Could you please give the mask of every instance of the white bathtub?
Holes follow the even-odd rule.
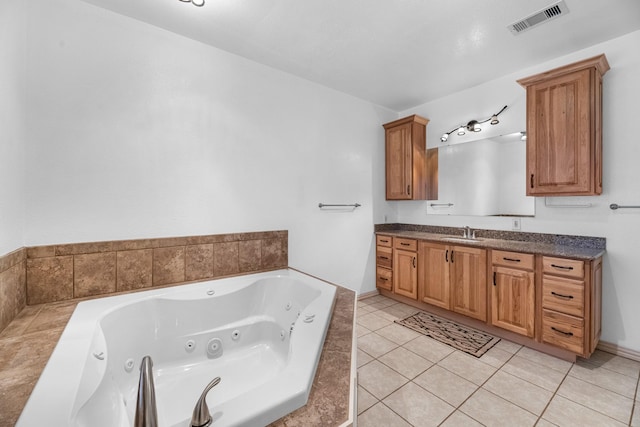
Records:
[[[215,426],[263,426],[304,405],[308,397],[330,319],[336,290],[334,286],[292,270],[277,271],[218,280],[105,298],[80,303],[75,310],[18,421],[17,426],[133,426],[140,363],[145,354],[152,357],[159,426],[188,426],[193,409],[205,386],[215,377],[221,377],[221,382],[209,392],[207,400]],[[208,343],[221,342],[221,350],[207,352]]]

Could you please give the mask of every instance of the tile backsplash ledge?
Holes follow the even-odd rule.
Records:
[[[288,231],[270,231],[163,238],[48,245],[22,248],[0,257],[0,332],[27,305],[46,303],[143,289],[156,286],[175,285],[201,280],[284,268],[288,266]]]

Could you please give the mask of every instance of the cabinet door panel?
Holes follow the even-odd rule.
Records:
[[[450,258],[451,304],[454,311],[483,321],[487,320],[486,305],[486,250],[474,248],[456,246],[451,249]]]
[[[417,256],[416,252],[396,250],[394,251],[393,290],[396,294],[415,299],[417,299]]]
[[[420,272],[419,283],[419,298],[423,302],[450,310],[449,264],[448,262],[450,249],[447,245],[436,244],[427,242],[420,242],[419,254],[419,268]]]
[[[527,195],[537,195],[571,193],[588,193],[593,190],[591,186],[593,172],[591,165],[591,144],[592,131],[589,119],[591,110],[591,71],[587,69],[579,72],[554,78],[527,88],[527,117],[528,121],[527,160],[528,175],[530,180],[527,190]]]
[[[534,273],[527,271],[494,266],[493,270],[491,324],[526,336],[533,337],[534,331],[535,300],[534,287]]]
[[[412,127],[411,122],[403,125],[386,130],[386,198],[389,200],[398,200],[411,199],[411,183],[412,179],[411,172],[412,158],[411,135]]]

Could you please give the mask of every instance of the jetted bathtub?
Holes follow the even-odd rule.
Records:
[[[330,319],[336,290],[334,286],[293,270],[277,271],[210,281],[105,298],[80,303],[75,310],[18,421],[19,427],[46,426],[133,426],[141,361],[146,354],[152,358],[159,426],[188,426],[195,404],[207,384],[215,377],[221,377],[220,383],[209,392],[206,399],[213,419],[212,426],[263,426],[304,405],[308,397]]]

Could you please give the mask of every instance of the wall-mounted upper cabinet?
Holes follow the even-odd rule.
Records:
[[[527,104],[527,196],[548,196],[597,195],[602,193],[602,76],[610,69],[606,57],[602,55],[591,58],[519,80],[517,82],[526,88]]]
[[[386,200],[424,200],[437,198],[437,179],[432,178],[437,175],[437,171],[429,171],[427,166],[428,160],[428,154],[426,148],[426,126],[429,120],[416,115],[412,115],[383,125],[385,129],[386,179]],[[429,162],[432,169],[437,167],[437,152],[436,154],[436,163]]]

